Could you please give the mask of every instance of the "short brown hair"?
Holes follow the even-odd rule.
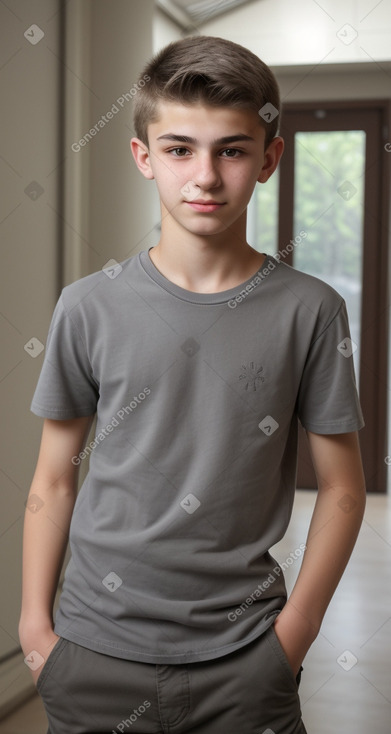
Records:
[[[274,75],[268,66],[253,53],[242,46],[226,39],[209,36],[192,36],[169,44],[154,56],[145,67],[142,73],[145,83],[134,97],[133,117],[136,136],[148,146],[148,124],[158,121],[158,102],[163,101],[179,102],[187,105],[201,102],[207,105],[247,109],[260,113],[265,104],[271,114],[263,116],[259,115],[260,122],[266,130],[265,149],[277,133],[280,107],[279,89]]]

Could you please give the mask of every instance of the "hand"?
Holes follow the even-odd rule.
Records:
[[[297,676],[301,665],[308,650],[319,632],[309,620],[288,601],[285,606],[276,619],[274,623],[274,629],[277,637],[295,676]]]
[[[52,625],[47,625],[34,626],[20,623],[19,628],[19,635],[20,641],[25,658],[32,663],[35,669],[29,668],[35,685],[50,653],[60,637],[54,633]],[[39,654],[40,658],[34,655],[33,651]],[[34,666],[39,662],[38,668]]]

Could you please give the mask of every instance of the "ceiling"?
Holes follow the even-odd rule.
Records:
[[[255,1],[253,0],[155,0],[158,7],[178,23],[186,30],[194,29],[211,18],[224,14],[229,11]]]

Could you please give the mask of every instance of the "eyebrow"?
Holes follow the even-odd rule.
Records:
[[[212,145],[216,145],[227,144],[240,141],[255,141],[255,139],[247,135],[238,133],[234,135],[223,137],[219,139],[212,141]],[[198,144],[199,141],[196,139],[188,136],[175,134],[173,133],[169,133],[158,137],[157,140],[167,140],[177,142],[192,144]]]

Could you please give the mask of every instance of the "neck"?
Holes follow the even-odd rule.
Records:
[[[202,293],[216,293],[236,287],[252,276],[262,265],[264,256],[252,248],[246,241],[246,212],[232,225],[219,234],[207,235],[195,234],[181,228],[171,226],[170,218],[162,213],[162,229],[160,241],[149,253],[151,260],[160,272],[169,280],[186,290]]]

